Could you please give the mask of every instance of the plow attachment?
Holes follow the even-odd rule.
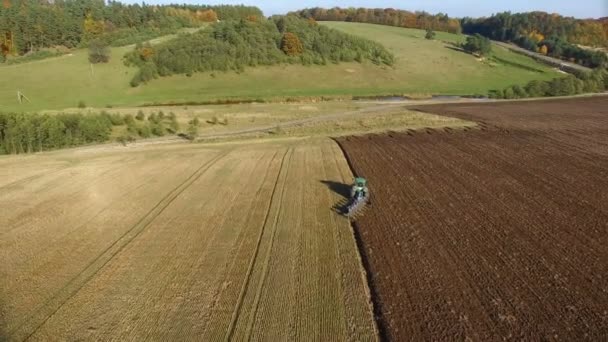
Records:
[[[366,196],[361,198],[348,200],[344,200],[339,203],[335,206],[336,211],[352,220],[362,216],[365,212],[367,208],[370,203],[369,196]]]

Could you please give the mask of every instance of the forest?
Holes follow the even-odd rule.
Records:
[[[106,3],[102,0],[57,0],[51,1],[29,0],[4,0],[0,10],[0,61],[6,60],[8,56],[17,56],[34,53],[43,49],[53,47],[75,48],[87,46],[90,41],[100,39],[113,46],[127,45],[145,41],[158,36],[177,32],[180,28],[200,26],[207,22],[263,16],[261,10],[255,7],[239,6],[152,5],[138,4],[129,5],[113,1]]]
[[[178,74],[191,75],[196,72],[233,70],[241,73],[246,67],[284,63],[298,63],[306,65],[346,62],[361,62],[367,60],[379,65],[392,65],[395,57],[380,44],[319,25],[313,19],[305,20],[295,16],[276,16],[270,19],[256,18],[222,21],[205,30],[190,34],[183,34],[179,38],[154,46],[147,44],[141,44],[125,56],[125,63],[129,66],[136,66],[140,69],[131,82],[133,87],[157,77]]]

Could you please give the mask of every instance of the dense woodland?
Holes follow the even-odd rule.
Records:
[[[101,39],[114,46],[126,45],[144,41],[164,34],[173,33],[182,28],[199,26],[207,22],[264,16],[257,7],[236,6],[152,5],[128,5],[112,1],[105,4],[103,0],[4,0],[0,9],[0,59],[4,60],[9,55],[23,55],[46,48],[59,46],[69,48],[86,46],[93,39]]]
[[[380,44],[319,25],[313,19],[305,20],[295,16],[277,16],[270,19],[256,18],[248,20],[229,20],[214,24],[211,28],[191,34],[184,34],[177,39],[153,46],[145,44],[138,45],[135,50],[125,56],[126,65],[136,65],[140,70],[131,82],[133,87],[159,76],[168,76],[174,74],[183,74],[190,75],[195,72],[235,70],[240,73],[245,67],[263,65],[274,65],[280,63],[300,63],[306,65],[345,62],[361,62],[368,60],[376,64],[389,65],[394,64],[394,56]]]

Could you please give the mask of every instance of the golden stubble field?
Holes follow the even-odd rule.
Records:
[[[350,183],[352,175],[338,146],[329,139],[305,139],[286,142],[250,144],[151,146],[124,150],[78,149],[36,155],[0,158],[0,340],[202,340],[378,340],[368,290],[353,235],[347,219],[338,216],[330,208],[342,198],[321,181]]]

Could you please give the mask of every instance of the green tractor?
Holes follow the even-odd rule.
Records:
[[[357,177],[354,183],[351,188],[351,197],[348,204],[346,208],[346,215],[349,217],[353,217],[369,202],[370,196],[369,190],[367,186],[367,180],[361,177]]]

